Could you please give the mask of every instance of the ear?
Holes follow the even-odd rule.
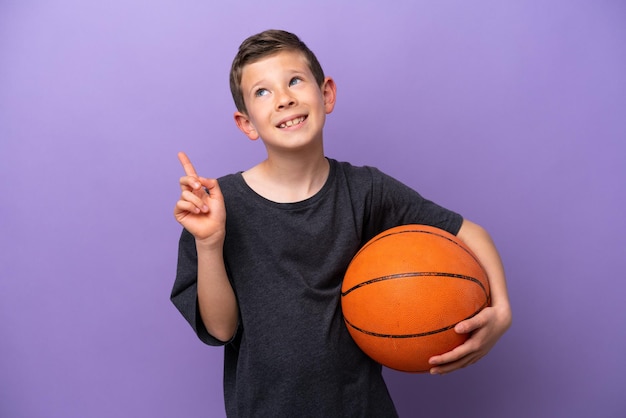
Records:
[[[336,99],[336,85],[334,81],[331,77],[326,77],[321,87],[324,102],[325,110],[326,114],[330,114],[333,110],[335,105]]]
[[[249,139],[253,140],[257,140],[259,137],[259,135],[251,121],[249,119],[247,115],[238,111],[234,113],[234,118],[236,123],[238,127]]]

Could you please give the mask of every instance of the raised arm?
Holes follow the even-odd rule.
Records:
[[[177,221],[195,237],[198,260],[198,269],[197,286],[199,311],[205,327],[210,334],[221,341],[227,341],[231,339],[236,329],[238,320],[238,309],[235,295],[226,273],[223,257],[223,246],[225,235],[226,213],[223,196],[219,187],[217,180],[205,178],[198,176],[192,164],[186,155],[181,152],[178,156],[186,175],[180,178],[181,195],[175,206],[174,215]]]
[[[432,357],[430,361],[432,374],[443,374],[462,368],[474,363],[487,354],[509,327],[512,321],[512,314],[506,284],[504,269],[498,252],[490,236],[484,228],[465,219],[457,236],[473,251],[480,261],[488,275],[491,293],[491,305],[472,318],[461,322],[455,328],[456,332],[462,334],[470,334],[470,338],[462,345],[447,353]]]

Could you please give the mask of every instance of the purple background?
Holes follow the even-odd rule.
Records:
[[[2,0],[0,12],[0,417],[222,417],[222,349],[203,346],[168,300],[174,277],[179,226],[172,217],[181,171],[175,152],[185,149],[203,175],[217,176],[250,167],[264,155],[262,144],[248,141],[235,127],[227,80],[230,63],[242,39],[271,26],[294,31],[316,52],[325,69],[338,83],[338,104],[326,123],[327,154],[337,159],[378,166],[429,197],[485,226],[492,233],[506,264],[515,324],[486,358],[470,368],[442,377],[384,371],[402,416],[451,417],[626,417],[626,314],[625,309],[626,233],[626,5],[620,1],[326,1],[299,3],[284,1],[223,1],[125,0],[91,1],[77,0],[41,1]]]

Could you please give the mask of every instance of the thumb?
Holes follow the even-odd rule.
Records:
[[[217,180],[215,179],[211,179],[200,177],[199,180],[204,187],[211,198],[216,198],[223,201],[223,196]]]

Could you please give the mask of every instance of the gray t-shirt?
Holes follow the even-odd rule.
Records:
[[[395,226],[405,224],[433,225],[456,235],[462,223],[462,217],[421,197],[418,193],[374,168],[358,167],[330,159],[329,177],[321,190],[309,199],[295,203],[276,203],[261,197],[248,187],[240,172],[220,178],[219,183],[225,199],[227,218],[224,252],[225,265],[238,300],[240,321],[236,336],[225,345],[224,372],[224,392],[228,417],[396,417],[397,413],[382,377],[382,367],[364,354],[351,339],[342,318],[340,299],[342,278],[350,261],[362,245],[378,233]],[[177,276],[170,298],[204,343],[211,345],[225,344],[208,334],[198,313],[196,284],[197,260],[194,237],[184,229],[180,240]]]

